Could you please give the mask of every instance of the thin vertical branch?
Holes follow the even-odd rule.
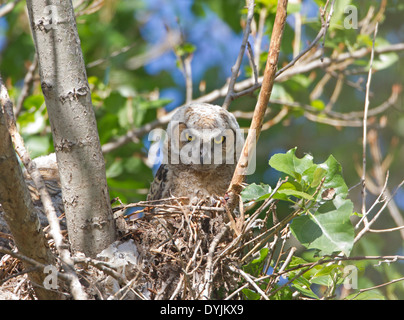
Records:
[[[24,78],[24,84],[19,97],[18,98],[16,105],[15,112],[17,118],[19,114],[21,112],[23,104],[26,98],[28,97],[30,89],[31,88],[34,81],[34,76],[36,69],[37,71],[38,63],[38,58],[36,54],[35,54],[34,58],[30,67],[29,67],[27,72]]]
[[[374,35],[370,60],[370,64],[366,86],[366,91],[365,102],[363,122],[363,137],[362,146],[363,150],[362,157],[362,176],[361,180],[362,184],[362,214],[365,215],[366,213],[366,168],[367,134],[367,123],[369,104],[369,97],[370,87],[372,72],[372,67],[373,63],[374,55],[375,42],[378,29],[378,25],[377,23],[374,31]],[[366,226],[368,222],[366,217],[364,220]]]
[[[330,9],[330,11],[325,22],[324,28],[325,28],[323,40],[322,45],[323,57],[322,55],[321,61],[323,61],[324,53],[325,42],[327,31],[330,25],[331,18],[333,14],[334,9],[334,5],[336,0],[333,0]],[[329,0],[328,0],[325,6],[324,11],[324,15],[327,8]]]
[[[260,12],[259,17],[258,27],[254,43],[254,48],[255,58],[254,56],[255,62],[254,60],[259,72],[259,64],[261,52],[261,48],[262,40],[264,33],[265,22],[267,15],[267,8],[263,7]]]
[[[287,15],[287,0],[280,0],[278,2],[276,15],[272,34],[271,36],[270,47],[267,60],[261,89],[255,109],[249,131],[241,153],[241,155],[228,190],[229,200],[227,203],[227,208],[231,211],[237,204],[237,196],[241,191],[241,184],[243,181],[247,172],[248,166],[260,134],[264,117],[272,90],[275,78],[279,55],[281,42]]]
[[[295,26],[294,30],[295,32],[295,36],[293,42],[293,58],[294,58],[299,54],[300,50],[301,39],[302,23],[302,16],[300,12],[296,12],[294,15],[295,19]],[[301,4],[301,0],[299,0],[298,3]]]
[[[251,24],[254,14],[254,7],[255,5],[254,0],[249,0],[248,11],[246,25],[243,36],[243,38],[239,53],[235,65],[231,68],[232,73],[228,87],[228,91],[222,106],[225,109],[227,109],[233,99],[234,92],[234,88],[238,75],[244,54],[247,44],[248,38],[250,34],[251,30]]]
[[[250,63],[251,68],[253,72],[252,73],[252,77],[254,80],[254,84],[257,84],[258,82],[258,69],[256,64],[255,63],[254,54],[251,46],[249,42],[247,40],[247,51]]]

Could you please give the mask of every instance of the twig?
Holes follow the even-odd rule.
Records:
[[[341,53],[336,58],[325,58],[323,62],[319,59],[313,60],[294,66],[296,62],[316,45],[321,38],[323,32],[321,29],[318,35],[308,48],[307,48],[287,65],[276,72],[276,82],[284,81],[295,75],[312,71],[317,68],[330,66],[333,63],[338,63],[352,58],[359,59],[369,54],[369,48],[362,48],[352,52]],[[148,133],[152,130],[169,122],[176,110],[174,110],[159,118],[138,128],[131,129],[124,135],[113,141],[107,143],[102,146],[103,153],[108,153],[121,147],[124,145],[133,141],[133,139],[141,137]],[[258,78],[259,83],[255,84],[253,79],[249,78],[236,83],[234,87],[235,94],[233,100],[242,96],[250,94],[262,87],[263,76]],[[196,103],[205,102],[211,102],[215,100],[226,96],[228,89],[228,83],[222,87],[191,101]],[[392,52],[404,51],[404,43],[398,43],[375,48],[375,54],[380,54]]]
[[[355,226],[355,230],[356,228],[357,230],[362,222],[373,209],[376,205],[384,201],[385,201],[384,196],[385,191],[387,187],[388,177],[389,179],[389,173],[387,173],[383,187],[377,198],[374,202],[373,204],[361,218]]]
[[[281,41],[286,20],[287,13],[286,11],[288,0],[280,0],[278,2],[277,9],[270,45],[267,61],[264,73],[264,77],[259,97],[256,106],[254,110],[254,114],[247,137],[242,150],[241,155],[239,160],[231,182],[227,192],[229,196],[229,200],[226,205],[227,205],[231,212],[237,204],[236,202],[237,197],[241,191],[241,184],[244,179],[252,155],[261,131],[264,116],[273,87],[280,49]]]
[[[370,64],[367,83],[366,86],[366,92],[364,112],[363,123],[363,134],[362,149],[363,147],[362,160],[363,165],[362,168],[362,214],[365,215],[366,213],[366,167],[367,133],[367,122],[369,103],[369,95],[372,72],[372,68],[374,55],[374,50],[377,32],[378,28],[378,24],[376,24],[372,46],[372,48],[370,60]],[[367,223],[367,219],[365,216],[364,222],[365,220],[365,226]]]
[[[308,47],[301,52],[291,61],[285,66],[279,70],[276,74],[276,78],[278,77],[288,69],[295,65],[295,63],[301,59],[304,55],[317,45],[318,42],[325,36],[327,29],[328,28],[326,23],[322,23],[322,26],[320,30],[315,38]],[[331,9],[329,14],[327,20],[330,19],[333,11],[333,9]],[[323,63],[323,57],[322,56],[318,62]],[[334,0],[332,4],[332,8],[334,5]]]
[[[252,277],[240,269],[237,268],[231,265],[229,265],[229,269],[234,272],[237,273],[243,277],[249,284],[253,286],[256,291],[261,295],[261,297],[265,299],[265,300],[269,300],[269,299],[265,293],[251,278]]]
[[[24,78],[24,82],[23,87],[17,101],[15,111],[16,116],[17,118],[22,109],[23,104],[25,100],[29,94],[29,91],[34,79],[34,74],[38,66],[38,59],[36,53],[34,57],[34,58]]]
[[[104,63],[108,61],[112,58],[119,56],[119,55],[127,52],[136,46],[136,43],[132,43],[132,44],[126,46],[120,49],[113,52],[106,58],[97,59],[97,60],[91,62],[86,65],[86,68],[92,68],[99,65]],[[138,62],[138,65],[136,66],[140,67],[141,65],[142,64]],[[161,51],[161,55],[162,54],[166,51]],[[141,63],[145,63],[144,61],[148,62],[147,61],[149,60],[145,60]],[[163,48],[166,50],[168,50],[168,48]]]
[[[356,236],[354,240],[354,243],[356,243],[369,229],[372,224],[377,220],[379,216],[387,206],[391,199],[393,199],[398,189],[403,185],[404,185],[404,179],[397,187],[391,196],[386,200],[384,204],[375,215],[372,219],[372,220],[368,222],[368,223]]]
[[[132,285],[132,284],[135,279],[131,279],[131,281],[127,281],[123,275],[116,271],[111,267],[109,267],[107,263],[103,261],[98,260],[87,257],[76,257],[72,260],[77,264],[82,264],[83,263],[87,265],[90,265],[117,280],[120,285],[122,286],[121,290],[128,287]],[[132,290],[140,299],[144,300],[148,300],[148,298],[146,297],[140,292],[136,289],[132,288]]]
[[[404,277],[396,279],[395,279],[385,283],[371,287],[358,290],[360,291],[352,297],[351,296],[350,300],[356,299],[355,298],[364,292],[380,288],[397,282],[402,281],[404,280]]]
[[[249,0],[247,19],[242,42],[238,56],[236,62],[231,70],[232,72],[228,87],[228,91],[222,106],[225,109],[227,109],[233,99],[234,90],[234,86],[236,82],[242,61],[251,29],[251,24],[254,14],[254,7],[255,5],[254,0]]]
[[[273,236],[277,233],[282,229],[295,217],[301,212],[300,210],[296,210],[296,211],[292,213],[268,230],[267,230],[265,234],[265,238],[261,240],[246,254],[245,254],[241,260],[241,262],[244,262],[247,258],[253,254],[265,243]],[[262,236],[261,234],[260,237]]]
[[[254,58],[254,62],[257,68],[258,72],[259,72],[261,49],[262,40],[264,33],[265,22],[267,15],[267,7],[264,6],[260,11],[258,25],[258,29],[255,37],[254,46],[254,54],[255,52]]]
[[[382,157],[380,148],[378,142],[377,130],[371,130],[368,135],[368,139],[370,147],[370,151],[372,156],[374,165],[373,170],[376,181],[379,188],[383,183],[385,173],[385,169],[382,162]],[[387,208],[388,208],[390,214],[397,226],[401,226],[404,225],[404,220],[393,198],[388,204]],[[391,194],[389,190],[386,186],[383,186],[382,193],[386,198],[390,198]],[[402,239],[404,239],[404,230],[397,229],[401,231],[400,232]]]
[[[43,269],[47,266],[43,264],[22,254],[11,250],[2,246],[0,246],[0,253],[7,254],[15,258],[25,262],[31,265],[36,269],[45,270]],[[71,276],[70,275],[66,273],[58,272],[57,274],[58,278],[59,278],[68,282],[72,281],[71,280]]]
[[[213,256],[216,248],[220,240],[229,228],[229,224],[225,224],[222,228],[212,241],[210,245],[207,257],[207,263],[206,265],[204,279],[205,283],[205,287],[202,294],[202,299],[209,299],[210,295],[210,285],[212,281],[213,269],[214,264],[213,263]]]
[[[0,17],[2,17],[11,12],[20,1],[21,0],[13,0],[15,1],[11,1],[4,5],[0,8]]]
[[[252,76],[254,80],[254,84],[257,84],[258,82],[258,73],[257,66],[255,63],[254,55],[252,49],[252,48],[249,42],[247,40],[247,51],[251,67],[251,68],[253,71]]]
[[[316,266],[320,264],[322,260],[316,261],[318,262],[313,263],[306,268],[297,273],[294,277],[290,279],[285,283],[283,285],[279,286],[274,290],[269,293],[268,296],[270,297],[276,294],[278,291],[287,286],[305,273],[312,269]],[[283,273],[281,272],[280,272],[276,274],[278,275]],[[271,275],[274,276],[274,275],[275,274]],[[286,274],[286,271],[285,272]]]
[[[325,22],[325,24],[323,24],[324,30],[324,35],[322,45],[322,49],[323,55],[321,58],[322,61],[324,57],[324,55],[325,41],[328,28],[329,28],[331,18],[333,14],[334,8],[335,0],[333,0],[331,4],[330,10],[329,13]],[[328,0],[325,6],[324,13],[325,15],[326,8],[328,4]]]
[[[170,30],[167,34],[164,42],[152,48],[146,52],[135,56],[131,58],[127,61],[126,65],[129,70],[135,70],[143,66],[152,60],[157,58],[180,43],[181,39],[179,32],[173,31]]]
[[[293,58],[297,56],[300,52],[301,37],[302,29],[302,15],[300,12],[296,12],[294,15],[295,20],[294,35],[295,35],[293,41]],[[299,0],[298,3],[301,4],[301,0]]]
[[[289,264],[293,256],[297,249],[296,247],[292,247],[289,252],[287,257],[281,267],[278,272],[281,273],[284,271]],[[279,278],[280,278],[280,274],[279,276],[275,277],[273,281],[269,281],[268,284],[266,291],[267,294],[275,282],[276,283],[277,283]],[[279,255],[279,259],[280,257],[282,255]],[[275,271],[275,266],[274,269]]]
[[[186,98],[185,102],[189,104],[192,100],[193,93],[192,72],[191,66],[192,54],[189,55],[185,57],[180,57],[180,59],[182,67],[183,74],[185,79],[186,87]]]
[[[393,231],[402,230],[404,229],[404,226],[398,226],[400,227],[396,227],[385,229],[369,229],[369,232],[378,233],[393,232]]]

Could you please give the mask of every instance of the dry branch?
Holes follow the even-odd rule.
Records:
[[[247,169],[261,131],[264,116],[268,106],[268,104],[275,78],[280,49],[281,41],[286,20],[287,12],[287,0],[282,0],[278,2],[276,15],[273,30],[271,37],[270,46],[260,93],[255,109],[249,132],[242,150],[241,155],[231,182],[227,192],[229,196],[227,204],[228,207],[232,212],[238,201],[238,196],[241,191],[241,184],[244,180]]]
[[[255,5],[254,0],[249,0],[248,9],[247,19],[243,35],[243,38],[239,53],[235,64],[232,68],[232,74],[229,82],[228,89],[222,108],[227,109],[234,98],[234,86],[236,82],[242,61],[246,48],[248,40],[251,30],[251,23],[253,19],[254,15],[254,9]]]
[[[370,85],[371,83],[372,69],[374,54],[374,50],[378,26],[376,23],[374,34],[370,61],[370,65],[368,75],[368,79],[366,85],[366,92],[364,112],[363,121],[363,137],[362,146],[363,150],[362,157],[362,180],[361,178],[362,186],[362,214],[365,215],[366,213],[366,161],[367,139],[367,122],[368,118],[369,100]],[[367,226],[367,218],[364,218],[365,224]]]
[[[55,260],[46,244],[43,232],[40,226],[39,219],[32,202],[28,188],[24,180],[23,175],[14,150],[9,132],[6,124],[5,109],[4,103],[8,101],[4,99],[4,85],[1,91],[1,101],[2,107],[0,111],[0,136],[3,137],[0,144],[0,153],[1,157],[0,166],[0,204],[1,208],[5,213],[5,219],[11,231],[17,247],[20,253],[43,264],[54,264]],[[42,269],[30,273],[30,279],[34,285],[34,289],[39,299],[57,299],[59,295],[42,287],[45,276]],[[28,263],[25,267],[29,268],[32,264]]]
[[[22,136],[18,133],[15,117],[13,111],[13,105],[10,99],[6,88],[0,78],[0,100],[6,115],[8,129],[16,151],[27,171],[33,180],[37,190],[39,191],[40,196],[49,225],[50,232],[49,233],[54,240],[56,248],[60,256],[63,268],[69,276],[69,283],[73,297],[82,300],[87,298],[87,297],[82,288],[78,278],[75,272],[73,262],[68,249],[61,232],[58,218],[49,193],[40,172],[36,167],[36,163],[32,161],[26,148]],[[24,224],[23,220],[18,223]]]

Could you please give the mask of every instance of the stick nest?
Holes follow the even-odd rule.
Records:
[[[240,284],[246,283],[240,267],[251,260],[267,241],[261,235],[268,235],[265,220],[257,219],[259,213],[263,210],[262,206],[251,215],[246,217],[242,214],[233,215],[235,221],[230,221],[221,202],[217,202],[214,207],[182,205],[181,199],[171,199],[114,207],[119,240],[103,251],[94,260],[79,253],[73,255],[75,271],[78,275],[81,283],[89,297],[93,299],[223,299],[227,297],[242,298]],[[0,298],[34,299],[35,295],[17,258],[5,255],[0,265]],[[25,277],[26,289],[17,295],[9,293],[16,288],[7,281],[22,281],[20,277]],[[60,277],[59,289],[67,299],[74,298],[64,280]],[[129,207],[144,207],[129,215],[123,215]],[[19,264],[18,269],[6,267],[11,264]],[[51,238],[48,245],[54,249]],[[58,266],[60,273],[65,271]]]

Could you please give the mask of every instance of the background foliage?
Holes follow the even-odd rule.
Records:
[[[169,111],[185,102],[186,81],[182,71],[185,62],[191,63],[194,99],[223,86],[229,76],[241,43],[245,10],[243,1],[175,0],[122,1],[106,0],[102,1],[76,1],[77,22],[102,144],[114,141],[132,129],[140,128],[156,119],[160,119]],[[268,166],[269,159],[275,154],[283,154],[292,149],[300,159],[309,159],[313,155],[316,164],[336,160],[341,166],[345,192],[355,212],[361,212],[361,187],[357,186],[360,181],[362,158],[362,127],[345,118],[337,123],[322,123],[330,116],[330,112],[347,113],[363,111],[369,54],[346,66],[340,65],[330,73],[321,68],[296,75],[285,81],[276,83],[271,98],[289,102],[289,105],[272,103],[265,121],[277,118],[283,109],[288,110],[280,120],[272,123],[261,135],[257,149],[257,171],[247,179],[249,183],[263,184],[274,187],[285,169]],[[404,26],[401,18],[404,13],[404,5],[400,0],[382,1],[377,0],[365,1],[338,0],[325,41],[324,57],[336,56],[340,53],[371,47],[373,34],[343,27],[346,6],[352,4],[358,9],[359,21],[365,19],[370,9],[381,16],[375,47],[404,42]],[[105,153],[108,183],[112,197],[119,197],[122,202],[129,203],[145,199],[148,188],[158,164],[152,163],[148,157],[149,142],[146,131],[121,147]],[[20,2],[10,13],[0,19],[0,70],[13,100],[18,105],[27,71],[34,58],[34,49],[24,3]],[[394,104],[383,112],[370,117],[369,123],[374,130],[374,141],[379,146],[384,167],[390,170],[388,185],[392,191],[404,177],[402,165],[404,159],[404,120],[401,91]],[[18,116],[18,123],[32,157],[53,152],[53,146],[38,75],[36,73]],[[294,44],[297,19],[301,19],[301,50],[314,38],[321,27],[319,7],[326,5],[324,0],[290,1],[288,22],[283,39],[280,65],[284,65],[293,58]],[[403,53],[398,51],[376,55],[370,95],[370,108],[380,106],[390,98],[394,84],[402,85],[404,75]],[[353,249],[352,255],[403,255],[403,236],[397,232],[367,234]],[[404,269],[401,263],[377,265],[373,262],[361,262],[359,286],[365,288],[401,277]],[[268,12],[262,44],[261,71],[265,61],[276,4],[276,0],[257,0],[256,19],[264,7]],[[374,297],[404,298],[404,287],[402,281],[380,289]],[[238,99],[231,104],[230,111],[252,112],[257,96],[249,95]],[[372,228],[381,229],[397,226],[386,210]],[[173,48],[160,48],[169,35],[180,31],[180,39]],[[367,158],[369,178],[375,174],[377,160],[369,150]],[[299,264],[298,259],[314,260],[312,252],[299,247],[300,258],[294,257],[292,263]],[[394,200],[401,214],[404,209],[404,192],[399,188]],[[248,78],[253,73],[246,57],[239,80]],[[288,213],[291,204],[286,201],[278,203],[278,216]],[[316,284],[315,290],[320,290],[324,282],[320,272],[309,285]],[[380,189],[375,188],[376,192],[368,196],[368,207],[374,202]],[[241,127],[249,127],[249,118],[239,117]],[[301,291],[307,290],[307,283],[293,283]],[[337,90],[340,74],[344,75],[339,94]],[[306,113],[314,109],[315,119]],[[253,298],[253,293],[246,290],[246,297]],[[298,229],[299,219],[292,222]],[[307,296],[313,297],[314,292],[306,292]],[[220,105],[223,100],[210,101]],[[359,217],[350,217],[357,222]]]

